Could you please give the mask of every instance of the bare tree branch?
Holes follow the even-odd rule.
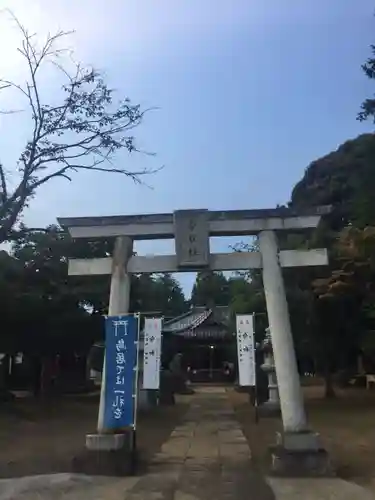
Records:
[[[91,68],[85,68],[80,64],[75,63],[71,72],[61,61],[61,55],[69,53],[66,49],[59,47],[60,42],[72,32],[59,31],[53,35],[49,34],[43,43],[39,45],[36,35],[29,33],[12,12],[8,11],[22,36],[22,42],[18,50],[25,62],[28,74],[25,84],[20,84],[4,78],[0,79],[0,91],[15,89],[26,101],[31,115],[32,125],[30,137],[20,155],[16,168],[20,178],[18,185],[10,191],[5,170],[0,164],[0,243],[8,238],[21,213],[35,194],[38,188],[52,179],[62,177],[71,181],[71,174],[79,170],[121,174],[132,179],[135,183],[142,183],[143,176],[158,172],[160,168],[134,171],[116,166],[116,153],[124,150],[130,153],[135,152],[149,154],[137,148],[132,132],[142,121],[146,112],[126,98],[116,103],[114,99],[114,90],[109,88],[99,72]],[[50,104],[45,100],[39,80],[40,72],[47,63],[53,66],[65,81],[57,91],[61,91],[61,102]]]
[[[6,178],[4,170],[2,165],[0,162],[0,181],[1,185],[0,202],[2,205],[7,200],[8,196],[8,192]]]

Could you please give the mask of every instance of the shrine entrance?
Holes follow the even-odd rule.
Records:
[[[223,382],[234,382],[234,377],[229,372],[227,375],[226,367],[228,363],[228,357],[227,352],[228,348],[224,345],[217,344],[201,344],[203,343],[190,346],[184,351],[185,360],[189,368],[189,379],[192,383]]]
[[[210,308],[204,307],[194,307],[186,313],[164,323],[162,332],[163,340],[163,350],[167,351],[164,358],[165,366],[168,366],[168,360],[178,353],[182,353],[182,364],[188,375],[189,380],[194,383],[205,382],[225,382],[234,381],[234,369],[236,346],[236,338],[230,320],[230,312],[229,307],[221,306],[214,306]],[[231,365],[230,374],[226,371],[229,363]]]
[[[322,266],[328,264],[327,249],[295,250],[279,250],[277,232],[298,232],[316,228],[322,216],[330,211],[328,207],[318,207],[312,210],[299,212],[286,208],[235,211],[181,210],[173,213],[126,216],[101,217],[63,218],[58,219],[61,226],[69,231],[72,238],[115,238],[113,257],[94,259],[72,259],[69,263],[69,275],[111,275],[109,316],[129,313],[130,277],[132,273],[170,273],[206,270],[234,271],[258,268],[262,269],[268,317],[274,351],[275,365],[279,389],[284,431],[288,433],[299,433],[308,429],[299,379],[282,273],[283,267]],[[259,252],[210,253],[210,236],[242,236],[253,235],[258,236]],[[175,255],[145,256],[133,255],[133,240],[175,239]],[[102,384],[98,423],[99,434],[105,431],[103,427],[105,384]]]

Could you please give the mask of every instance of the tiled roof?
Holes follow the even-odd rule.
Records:
[[[193,310],[181,316],[175,318],[165,323],[163,327],[163,332],[178,333],[185,330],[195,328],[202,324],[212,313],[212,309],[207,309],[203,311]]]
[[[220,306],[210,309],[203,307],[195,307],[188,312],[164,323],[163,329],[163,333],[169,333],[178,335],[189,332],[192,332],[205,323],[208,319],[214,323],[221,325],[224,330],[229,321],[229,308],[224,306]],[[211,325],[207,325],[207,329],[211,329]]]

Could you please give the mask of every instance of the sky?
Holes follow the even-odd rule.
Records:
[[[269,208],[288,201],[293,187],[310,162],[337,148],[343,141],[373,129],[372,123],[361,124],[355,120],[361,101],[373,93],[373,84],[365,78],[360,66],[370,54],[369,47],[375,40],[375,3],[371,0],[127,0],[0,0],[0,9],[11,8],[22,23],[40,36],[57,29],[76,30],[67,42],[76,59],[102,70],[108,83],[122,97],[127,96],[144,108],[153,107],[135,133],[139,147],[156,156],[119,154],[116,161],[129,169],[164,167],[158,173],[145,180],[150,187],[134,185],[129,179],[113,175],[84,172],[76,175],[72,183],[61,179],[52,182],[40,190],[25,214],[25,223],[40,227],[55,222],[57,216],[85,216],[169,212],[177,209],[206,208],[211,210]],[[22,112],[14,115],[0,115],[0,158],[11,173],[16,161],[31,126]],[[23,81],[24,70],[16,51],[19,36],[7,12],[0,11],[0,77]],[[137,251],[149,254],[173,252],[173,242],[149,242],[138,245]],[[52,74],[47,74],[41,83],[45,103],[55,95],[57,82]],[[1,92],[0,107],[14,106],[18,97]],[[228,251],[229,239],[223,239],[212,242],[211,251]],[[188,293],[195,275],[180,275],[184,288]]]

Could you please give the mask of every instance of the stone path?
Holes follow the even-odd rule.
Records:
[[[182,424],[175,429],[170,438],[163,446],[152,462],[149,471],[126,495],[126,500],[230,500],[271,500],[275,498],[269,485],[252,470],[250,449],[235,417],[234,412],[227,398],[224,388],[202,388],[194,397]]]

